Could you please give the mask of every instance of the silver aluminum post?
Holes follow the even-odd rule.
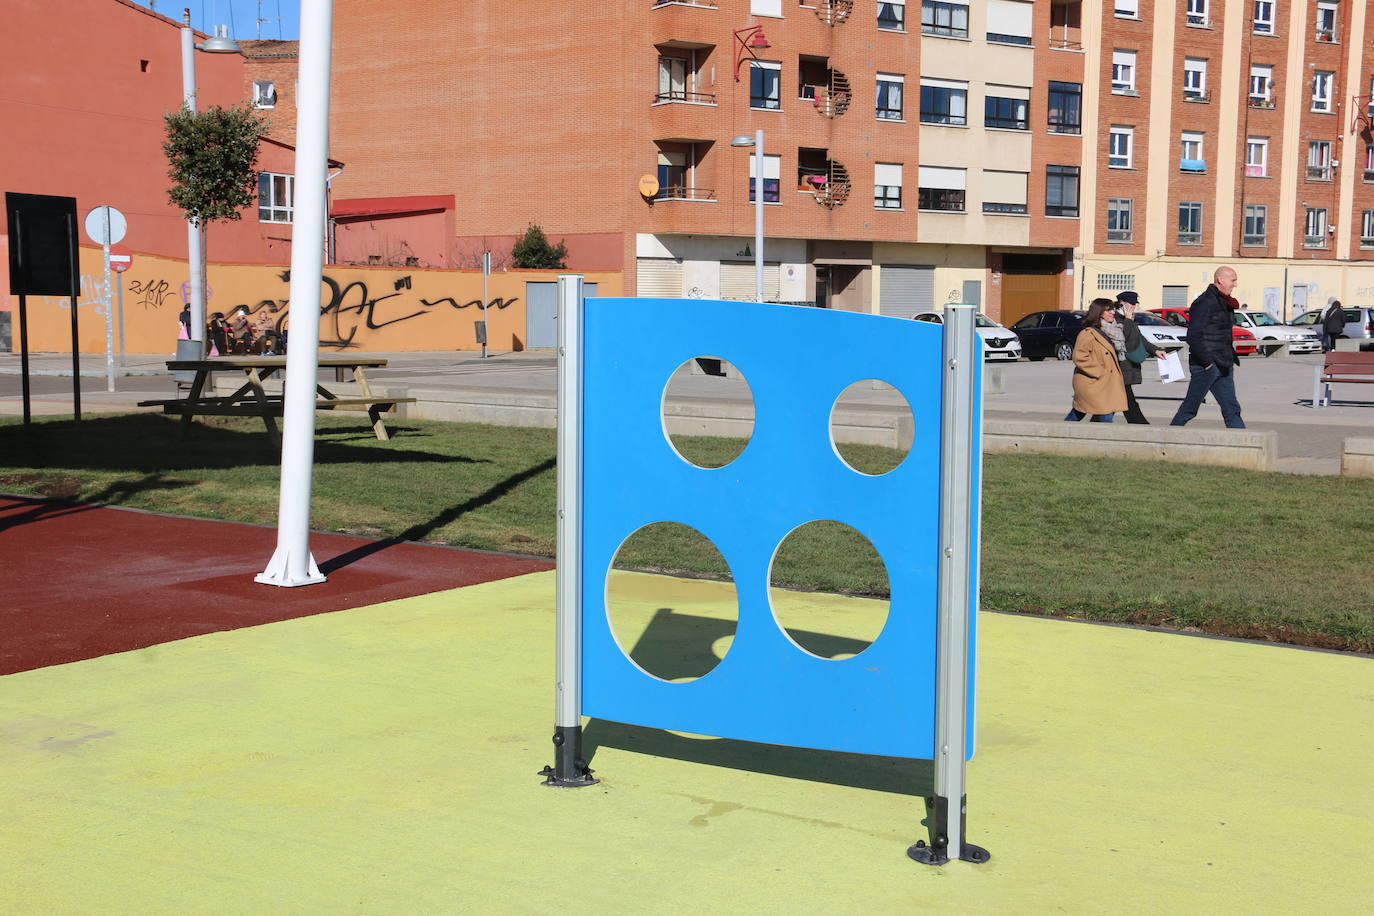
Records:
[[[942,369],[942,408],[939,549],[937,585],[937,654],[934,768],[934,796],[928,800],[931,846],[919,843],[907,850],[912,858],[925,864],[944,864],[952,856],[973,862],[987,862],[988,852],[965,841],[965,766],[968,743],[968,660],[974,548],[974,469],[981,458],[973,449],[979,406],[975,397],[975,372],[980,371],[981,357],[975,327],[975,305],[952,304],[945,306]]]
[[[764,256],[763,252],[764,236],[763,232],[764,222],[764,129],[757,129],[755,139],[755,260],[755,280],[756,302],[763,302],[763,292]]]
[[[556,633],[556,679],[555,764],[544,769],[545,785],[569,787],[590,785],[596,782],[581,754],[581,509],[582,483],[581,458],[582,436],[583,278],[579,275],[559,275],[558,282],[557,507]]]

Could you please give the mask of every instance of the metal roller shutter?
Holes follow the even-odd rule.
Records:
[[[1189,309],[1188,286],[1163,286],[1161,307],[1166,308]]]
[[[909,318],[922,311],[928,311],[934,308],[934,266],[892,265],[883,264],[880,268],[880,314],[887,316]]]
[[[722,299],[752,301],[755,297],[755,266],[753,262],[720,262],[720,294]],[[779,291],[779,264],[765,262],[763,266],[763,291],[764,301],[773,302],[778,301]]]
[[[682,281],[683,271],[681,262],[674,259],[638,259],[636,265],[636,288],[638,297],[667,298],[681,298],[683,294]]]

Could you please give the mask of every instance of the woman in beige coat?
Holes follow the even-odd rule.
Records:
[[[1072,359],[1075,366],[1072,383],[1074,396],[1072,406],[1065,420],[1078,421],[1090,414],[1093,422],[1112,422],[1114,413],[1127,409],[1127,399],[1119,360],[1125,354],[1119,354],[1113,340],[1121,335],[1111,335],[1116,319],[1115,302],[1100,297],[1091,303],[1082,327],[1076,339]]]

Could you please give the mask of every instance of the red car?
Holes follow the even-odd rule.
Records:
[[[1253,355],[1258,352],[1258,343],[1253,333],[1244,328],[1233,326],[1232,331],[1234,349],[1238,356]],[[1177,326],[1188,327],[1189,314],[1187,309],[1171,308],[1150,309],[1149,312]]]

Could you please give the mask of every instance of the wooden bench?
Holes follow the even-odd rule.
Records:
[[[171,371],[195,371],[195,377],[185,398],[140,401],[138,406],[159,406],[164,413],[181,415],[180,433],[183,439],[188,436],[194,416],[260,416],[273,442],[281,441],[275,419],[284,414],[284,395],[265,391],[263,382],[286,366],[286,356],[232,356],[197,360],[171,360],[166,365]],[[390,437],[381,415],[393,411],[398,403],[415,403],[416,398],[374,394],[365,373],[366,368],[383,368],[388,360],[333,356],[320,356],[318,362],[319,368],[333,368],[339,374],[349,370],[358,386],[360,397],[340,397],[316,381],[316,410],[355,410],[367,412],[377,439],[387,441]],[[248,380],[230,395],[208,395],[204,393],[210,372],[241,369]]]
[[[1331,401],[1331,385],[1337,383],[1374,384],[1374,352],[1352,352],[1332,351],[1326,354],[1323,367],[1317,369],[1312,402],[1313,409],[1329,405]]]

